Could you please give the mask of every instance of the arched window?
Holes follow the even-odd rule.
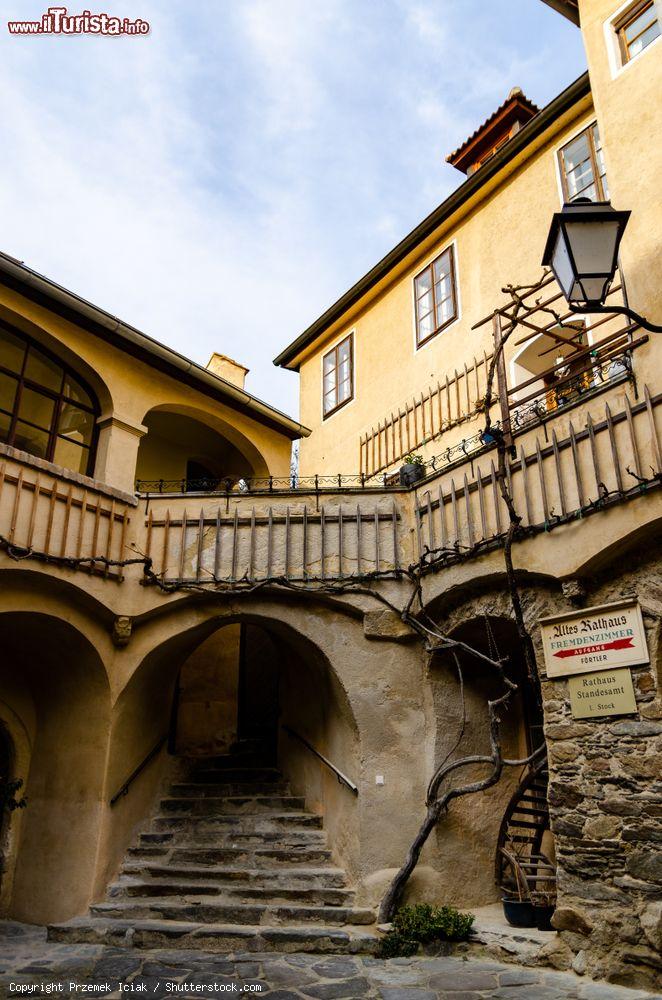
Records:
[[[89,390],[69,369],[42,348],[16,331],[0,324],[0,441],[69,469],[85,474],[92,473],[96,440],[96,418],[99,412],[98,404]]]

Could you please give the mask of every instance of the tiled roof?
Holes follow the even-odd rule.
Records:
[[[451,163],[459,157],[462,152],[501,115],[502,115],[511,104],[518,104],[531,112],[531,117],[535,114],[537,114],[540,109],[524,95],[520,88],[517,87],[512,89],[505,101],[453,152],[446,157],[446,161]]]

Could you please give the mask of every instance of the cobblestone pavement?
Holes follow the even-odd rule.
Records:
[[[615,1000],[662,1000],[658,995],[597,983],[564,973],[501,964],[490,961],[455,957],[382,960],[365,957],[299,954],[263,954],[241,953],[230,955],[179,950],[143,950],[92,945],[48,944],[44,929],[0,921],[0,996],[84,996],[177,998],[232,995],[259,995],[275,1000],[436,1000]],[[83,992],[82,985],[98,988]],[[53,989],[48,984],[62,984]]]

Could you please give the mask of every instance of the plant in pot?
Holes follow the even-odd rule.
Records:
[[[400,485],[405,486],[411,486],[425,477],[425,466],[423,458],[420,454],[414,453],[409,453],[404,458],[404,462],[399,471]]]
[[[534,908],[526,882],[522,875],[519,865],[516,860],[510,866],[514,876],[514,880],[503,884],[504,893],[502,900],[504,915],[508,924],[515,927],[530,928],[535,927],[535,919]]]
[[[554,929],[551,924],[551,919],[554,913],[556,905],[556,892],[535,891],[531,895],[535,925],[539,930],[546,931],[553,931]]]

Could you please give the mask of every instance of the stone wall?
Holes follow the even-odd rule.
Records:
[[[556,967],[634,987],[650,987],[658,983],[662,965],[662,794],[662,710],[659,673],[661,656],[662,582],[660,552],[650,551],[645,555],[628,560],[628,570],[615,576],[613,567],[574,586],[529,586],[522,591],[527,626],[534,639],[541,680],[550,770],[550,814],[558,867],[558,902],[553,924],[560,933],[544,948],[541,959]],[[572,718],[567,680],[546,679],[538,618],[570,610],[569,598],[586,606],[600,605],[628,596],[637,596],[641,604],[651,664],[632,669],[638,711],[636,716],[577,721]],[[436,617],[446,635],[469,619],[485,614],[508,617],[511,613],[506,593],[490,591],[463,603],[457,602]]]

